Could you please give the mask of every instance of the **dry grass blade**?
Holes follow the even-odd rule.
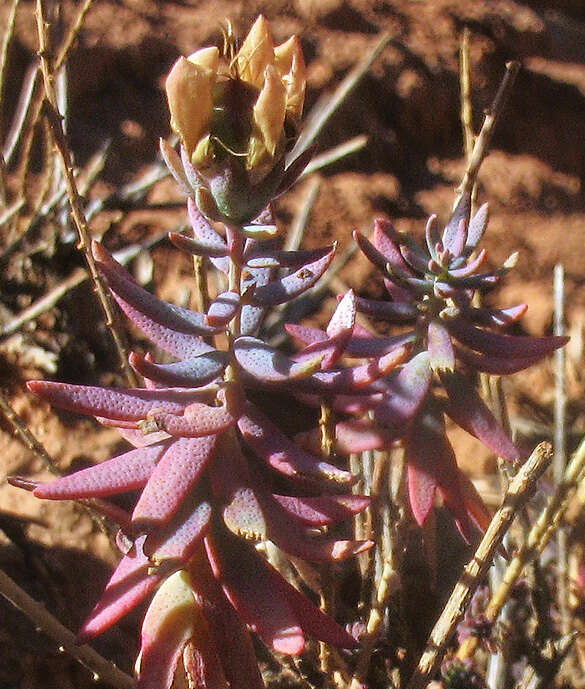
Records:
[[[408,689],[423,689],[438,669],[446,651],[448,643],[455,631],[475,590],[485,576],[498,547],[516,515],[530,497],[538,481],[552,460],[552,447],[547,443],[541,443],[535,449],[511,482],[504,501],[494,516],[472,559],[466,566],[430,635],[417,667],[408,685]]]
[[[32,621],[36,628],[41,630],[57,643],[60,650],[66,651],[83,665],[89,669],[95,681],[102,681],[117,689],[130,689],[135,686],[134,680],[88,646],[77,646],[74,633],[61,624],[46,610],[45,606],[37,602],[31,597],[0,569],[0,594],[26,615]]]
[[[308,165],[304,169],[301,177],[304,177],[311,173],[319,170],[363,149],[368,144],[368,137],[365,135],[359,135],[312,158]]]
[[[44,19],[42,0],[37,0],[37,23],[39,39],[39,52],[46,95],[47,99],[44,103],[44,110],[61,159],[66,186],[72,212],[72,218],[79,236],[78,248],[83,251],[93,283],[104,312],[107,325],[112,335],[120,359],[121,367],[130,386],[136,386],[137,382],[136,377],[128,363],[125,345],[116,325],[115,314],[102,281],[97,271],[90,247],[90,239],[87,225],[76,183],[70,154],[65,138],[59,113],[57,109],[57,101],[54,85],[54,81],[48,58],[48,47],[47,25]]]
[[[287,166],[295,160],[315,142],[326,123],[347,97],[366,73],[375,60],[391,39],[388,34],[383,34],[378,41],[371,52],[342,80],[332,95],[318,101],[306,118],[305,125],[293,149],[287,157]]]

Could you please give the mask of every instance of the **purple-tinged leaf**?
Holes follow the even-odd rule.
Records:
[[[436,261],[438,258],[437,247],[438,245],[442,246],[440,238],[440,234],[438,224],[438,220],[436,214],[434,214],[429,217],[426,225],[425,234],[428,251],[432,259]]]
[[[77,637],[77,642],[82,645],[107,629],[141,603],[163,578],[157,573],[149,574],[151,564],[142,551],[144,537],[139,537],[135,542],[131,550],[123,557],[108,583],[100,599],[83,625]]]
[[[100,243],[94,242],[92,247],[98,269],[107,282],[122,309],[135,324],[146,332],[145,327],[148,327],[148,321],[152,321],[169,329],[197,336],[209,336],[215,334],[217,330],[207,325],[203,314],[165,302],[141,287],[130,277],[126,270],[115,261]]]
[[[286,323],[284,326],[289,335],[295,338],[304,344],[311,344],[323,342],[327,340],[327,336],[326,332],[320,329],[302,325],[291,323]]]
[[[287,381],[287,386],[291,389],[316,394],[351,394],[367,387],[379,379],[387,375],[407,357],[409,351],[408,347],[402,346],[382,356],[377,360],[373,360],[360,366],[316,372],[306,378],[301,378]]]
[[[354,479],[351,473],[343,470],[301,449],[279,430],[257,407],[248,403],[244,412],[238,421],[238,427],[246,444],[263,460],[275,470],[287,476],[314,479],[326,479],[345,484],[351,484]]]
[[[198,256],[205,256],[211,258],[225,258],[228,254],[227,246],[219,247],[213,243],[206,243],[188,237],[182,234],[174,232],[170,232],[168,236],[172,244],[181,251]]]
[[[428,394],[430,387],[432,376],[429,358],[427,352],[421,352],[408,362],[397,375],[391,378],[385,385],[385,400],[374,409],[373,416],[375,422],[393,433],[402,434],[405,426],[414,418]]]
[[[369,421],[364,419],[354,419],[337,423],[335,427],[335,439],[334,448],[337,455],[346,456],[352,453],[359,453],[370,450],[389,448],[396,435],[373,424]],[[321,446],[321,435],[319,427],[308,431],[297,434],[295,438],[305,449],[319,454]]]
[[[204,400],[209,398],[208,392],[190,389],[161,389],[151,390],[139,388],[129,389],[115,389],[42,381],[28,381],[27,388],[39,397],[58,407],[83,414],[97,416],[112,420],[137,421],[144,419],[155,410],[170,414],[181,414],[195,400],[200,399]]]
[[[113,458],[77,472],[40,485],[34,491],[34,495],[38,498],[55,500],[102,497],[130,491],[143,487],[151,475],[158,461],[166,449],[166,445],[151,445],[151,446],[135,449]]]
[[[189,564],[191,580],[195,596],[209,625],[208,629],[212,634],[211,644],[217,651],[217,655],[221,660],[222,669],[231,689],[264,689],[250,635],[234,609],[226,599],[210,568],[210,562],[216,563],[217,558],[207,557],[204,551],[195,555]],[[201,689],[227,689],[220,685],[212,684]],[[206,537],[206,548],[213,554],[213,548]],[[199,629],[208,630],[203,626],[195,630],[197,635]],[[200,640],[196,637],[195,642]]]
[[[453,514],[458,528],[467,542],[471,541],[473,534],[473,527],[469,518],[466,501],[461,489],[460,479],[462,475],[456,464],[454,452],[446,436],[443,416],[434,403],[428,402],[411,427],[406,445],[406,456],[408,464],[408,477],[410,502],[415,518],[420,525],[424,524],[429,515],[433,505],[435,492],[439,490],[449,511]]]
[[[488,222],[489,212],[487,203],[484,203],[478,210],[469,222],[466,245],[465,249],[467,253],[471,253],[477,246],[481,240],[485,232]]]
[[[334,337],[309,345],[292,356],[293,360],[298,363],[307,363],[311,366],[315,362],[320,362],[320,366],[322,370],[326,370],[332,367],[344,353],[347,344],[351,336],[351,331],[341,332]]]
[[[476,389],[459,372],[443,372],[440,377],[449,398],[448,415],[462,428],[480,440],[500,457],[510,461],[518,459],[521,453],[512,442],[499,423],[480,397]]]
[[[482,532],[486,531],[492,519],[491,514],[476,489],[472,482],[463,472],[459,471],[458,474],[460,491],[462,496],[466,512],[470,516],[477,526]]]
[[[444,229],[442,237],[442,244],[444,248],[450,251],[451,255],[455,256],[459,256],[466,244],[467,238],[467,233],[465,230],[469,223],[470,212],[471,208],[471,199],[469,194],[465,193],[460,197],[456,206]],[[464,223],[464,228],[461,227],[461,223]]]
[[[476,273],[479,268],[484,264],[487,258],[487,252],[483,248],[473,260],[459,268],[453,268],[449,270],[449,276],[459,279],[468,277]]]
[[[241,276],[240,287],[242,293],[268,285],[272,279],[274,274],[274,269],[270,268],[259,268],[243,267]],[[244,304],[241,309],[240,322],[240,335],[255,335],[259,328],[265,315],[266,309],[262,306],[256,306],[249,304]],[[246,246],[251,245],[253,248],[258,243],[248,240]]]
[[[180,149],[180,157],[184,172],[193,191],[189,195],[190,198],[193,192],[197,192],[198,188],[202,185],[202,181],[197,172],[196,168],[191,164],[189,155],[185,148],[181,144]]]
[[[460,347],[456,347],[456,354],[465,364],[478,371],[495,375],[510,375],[530,367],[540,361],[544,355],[534,357],[518,358],[505,358],[480,354]]]
[[[441,466],[444,462],[446,447],[445,429],[442,415],[428,403],[420,412],[409,428],[405,445],[405,452],[408,470],[408,486],[409,500],[413,515],[418,524],[422,526],[426,521],[433,507],[436,491],[439,481],[439,474]]]
[[[195,202],[190,197],[188,200],[188,213],[195,239],[206,246],[219,251],[226,251],[226,257],[210,258],[213,265],[222,272],[227,274],[229,267],[229,260],[227,257],[227,244],[223,237],[213,229],[205,217],[199,210]]]
[[[452,256],[456,258],[460,256],[465,248],[467,237],[467,224],[465,220],[461,219],[459,222],[457,229],[448,247],[447,247]]]
[[[320,259],[332,251],[334,247],[330,246],[309,250],[284,251],[269,247],[265,247],[256,243],[246,247],[243,257],[244,263],[250,267],[257,268],[297,268]]]
[[[272,497],[284,510],[298,521],[308,527],[318,527],[331,525],[348,519],[361,512],[372,503],[370,497],[358,495],[348,495],[305,497],[299,497],[273,494]]]
[[[431,367],[435,372],[446,371],[453,371],[455,367],[455,353],[449,332],[446,326],[440,321],[432,317],[428,324],[427,334],[428,350]]]
[[[178,511],[186,497],[197,483],[212,457],[217,441],[217,436],[209,435],[201,438],[180,438],[171,444],[155,468],[134,509],[132,519],[134,527],[150,532],[164,524]]]
[[[214,407],[199,403],[194,403],[187,406],[182,416],[154,411],[150,412],[145,422],[145,428],[152,424],[157,429],[161,429],[173,436],[196,438],[220,433],[235,424],[241,413],[243,401],[243,396],[238,385],[226,384],[225,388],[219,390],[218,399],[222,402],[222,406]]]
[[[374,222],[374,227],[372,235],[372,245],[384,258],[384,270],[388,263],[394,271],[403,276],[414,276],[413,272],[405,261],[400,251],[398,243],[398,234],[390,222],[381,218],[377,218]]]
[[[288,357],[278,350],[272,347],[261,340],[256,338],[244,336],[236,339],[233,346],[233,352],[238,363],[244,372],[256,380],[266,383],[282,383],[301,377],[306,377],[321,366],[322,355],[317,355],[312,359],[298,362]]]
[[[179,659],[187,642],[193,633],[195,623],[201,614],[197,609],[188,574],[179,570],[167,578],[156,592],[148,608],[142,625],[140,667],[137,680],[137,689],[170,689]]]
[[[285,600],[292,609],[299,620],[301,626],[304,631],[317,639],[339,647],[354,648],[358,645],[355,639],[351,636],[331,618],[323,613],[310,601],[290,584],[254,550],[234,539],[228,543],[222,545],[226,555],[220,560],[216,549],[212,550],[208,539],[206,539],[207,551],[215,574],[220,580],[224,573],[224,560],[230,559],[230,566],[235,589],[239,579],[262,581],[262,588],[271,593],[274,598]],[[242,564],[242,572],[237,576],[240,563]],[[250,577],[244,576],[243,572],[251,573]],[[233,540],[234,548],[230,547]]]
[[[359,297],[357,299],[357,311],[366,315],[392,322],[400,323],[414,319],[420,314],[415,304],[400,302],[393,302],[380,300],[376,300]]]
[[[174,148],[167,143],[168,142],[161,138],[159,140],[159,146],[162,157],[167,167],[175,180],[179,185],[183,193],[188,196],[192,194],[193,190],[186,175],[179,155]]]
[[[372,394],[339,395],[335,395],[331,403],[333,410],[340,413],[355,415],[361,415],[374,408],[383,400],[383,392],[377,392]],[[306,404],[313,407],[320,408],[322,401],[322,395],[314,395],[307,393],[295,392],[295,397]]]
[[[144,552],[155,565],[159,565],[164,562],[171,561],[183,563],[187,562],[207,532],[211,523],[212,509],[210,503],[195,496],[194,498],[186,500],[182,507],[174,517],[160,528],[148,535],[144,545]]]
[[[220,549],[213,547],[209,538],[205,540],[208,556],[216,574],[228,599],[244,622],[261,637],[264,642],[276,651],[289,655],[298,655],[304,650],[305,642],[304,634],[292,609],[284,597],[275,592],[273,579],[280,576],[268,565],[264,565],[262,559],[254,554],[254,549],[235,538],[226,538]]]
[[[526,312],[528,308],[527,304],[520,304],[515,306],[504,309],[495,309],[467,307],[461,310],[465,317],[480,325],[491,327],[505,327],[517,322]]]
[[[521,358],[543,356],[551,353],[568,342],[569,337],[559,336],[533,337],[529,336],[513,336],[480,329],[460,319],[455,319],[448,322],[450,333],[463,344],[470,348],[485,354],[500,357]]]
[[[254,304],[265,307],[272,306],[290,301],[298,296],[313,286],[325,272],[333,260],[335,249],[335,245],[324,257],[303,266],[290,275],[274,280],[263,286],[257,286],[252,299]]]
[[[129,359],[130,364],[134,370],[158,384],[169,386],[182,386],[197,387],[207,384],[222,374],[228,362],[228,355],[224,352],[214,350],[186,360],[167,364],[160,364],[154,363],[134,352],[130,354]]]
[[[355,293],[350,289],[342,298],[339,302],[330,320],[326,330],[327,336],[332,338],[342,333],[353,332],[356,318],[356,304],[357,302]]]
[[[228,291],[218,295],[214,301],[210,305],[207,314],[207,321],[210,326],[223,328],[237,315],[240,310],[240,295],[234,291]]]

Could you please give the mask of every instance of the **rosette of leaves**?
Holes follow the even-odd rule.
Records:
[[[473,523],[485,529],[490,516],[472,484],[458,468],[453,450],[445,431],[445,414],[499,456],[511,462],[520,459],[521,453],[481,398],[470,375],[476,372],[500,375],[512,374],[527,368],[566,343],[568,338],[517,336],[505,332],[506,328],[517,322],[527,309],[526,303],[502,309],[476,305],[476,298],[493,288],[516,262],[516,255],[511,256],[502,267],[486,269],[487,252],[478,247],[488,224],[488,208],[486,203],[470,218],[470,197],[463,194],[441,233],[435,214],[428,219],[424,247],[383,219],[376,220],[371,240],[356,231],[354,236],[362,252],[381,273],[389,298],[385,300],[357,298],[357,311],[402,329],[401,335],[381,337],[364,328],[356,327],[345,351],[354,356],[380,356],[408,342],[412,348],[409,361],[398,370],[368,387],[361,396],[337,396],[332,405],[340,412],[362,415],[363,419],[339,423],[336,430],[340,446],[352,451],[385,447],[395,440],[403,439],[408,470],[408,493],[414,517],[422,526],[431,512],[436,492],[440,493],[463,535],[468,539],[473,534]],[[314,344],[326,338],[323,331],[292,324],[287,326],[289,333],[306,344]]]

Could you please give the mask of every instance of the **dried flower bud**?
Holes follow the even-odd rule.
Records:
[[[202,209],[208,217],[223,218],[231,222],[244,223],[253,219],[276,194],[285,172],[285,153],[290,150],[302,111],[305,91],[305,67],[299,40],[295,36],[275,48],[269,24],[263,16],[259,16],[234,58],[222,67],[218,48],[201,48],[187,59],[180,58],[170,72],[166,86],[173,128],[179,136],[195,178],[185,169],[191,184],[208,190],[216,208]]]

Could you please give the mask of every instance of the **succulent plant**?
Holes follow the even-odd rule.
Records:
[[[516,255],[511,256],[500,269],[485,269],[487,252],[478,248],[487,226],[488,208],[486,203],[470,218],[470,195],[462,195],[441,233],[435,214],[429,218],[426,228],[426,246],[420,246],[410,234],[397,231],[389,221],[376,219],[371,241],[357,231],[354,236],[361,250],[382,275],[390,299],[380,300],[357,297],[357,312],[401,328],[401,334],[381,337],[362,327],[356,326],[345,350],[353,356],[374,357],[406,344],[412,348],[409,360],[400,368],[361,391],[361,396],[338,396],[332,404],[339,412],[362,415],[362,419],[340,422],[336,428],[341,447],[347,446],[353,451],[386,446],[400,437],[404,442],[407,463],[410,504],[416,521],[423,525],[432,510],[435,494],[438,490],[467,540],[473,534],[473,522],[481,528],[486,527],[490,517],[473,485],[457,467],[454,452],[445,432],[445,414],[503,459],[517,461],[522,455],[484,402],[469,377],[470,373],[510,374],[527,368],[567,342],[567,337],[514,336],[501,331],[519,320],[528,307],[524,304],[502,309],[476,305],[476,296],[492,289],[516,262]],[[325,331],[289,324],[288,332],[306,345],[314,345],[326,337]]]

